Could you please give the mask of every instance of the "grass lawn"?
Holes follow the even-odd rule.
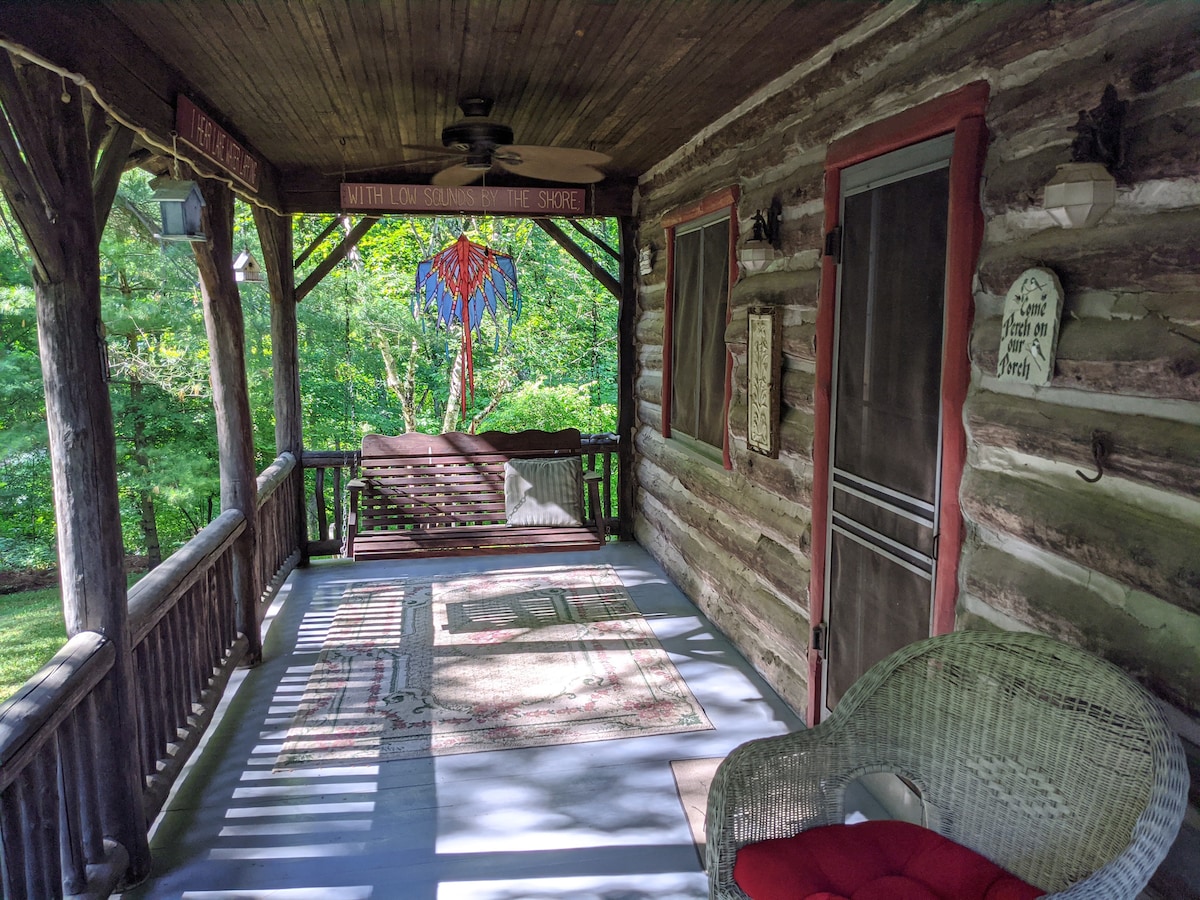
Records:
[[[24,682],[57,652],[66,641],[65,624],[58,587],[39,590],[0,595],[0,702],[14,694]]]

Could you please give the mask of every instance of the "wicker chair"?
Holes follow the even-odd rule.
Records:
[[[844,792],[860,775],[888,771],[909,781],[921,798],[926,826],[974,850],[1055,898],[1132,900],[1146,884],[1170,847],[1183,818],[1189,782],[1181,744],[1148,694],[1119,669],[1084,652],[1043,636],[1031,634],[960,632],[918,642],[881,661],[851,687],[827,721],[810,730],[748,742],[735,749],[718,770],[708,799],[707,862],[711,898],[747,898],[732,879],[735,854],[744,845],[844,821]]]

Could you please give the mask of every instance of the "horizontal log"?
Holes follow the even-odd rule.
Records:
[[[788,322],[782,327],[781,342],[781,352],[787,357],[797,360],[815,362],[816,324],[807,322],[794,323]],[[747,338],[747,315],[742,312],[733,316],[726,328],[725,335],[726,344],[735,352],[744,352]]]
[[[6,790],[29,763],[54,736],[62,723],[96,687],[112,669],[115,661],[115,650],[111,641],[96,632],[86,631],[75,635],[11,697],[0,705],[0,792]]]
[[[1200,401],[1200,335],[1192,337],[1192,330],[1157,317],[1147,317],[1139,320],[1065,319],[1061,324],[1052,385],[1107,393]],[[994,374],[999,353],[1001,326],[999,317],[975,322],[971,341],[972,358],[983,371]]]
[[[812,415],[785,408],[782,412],[779,425],[779,444],[781,452],[803,461],[806,467],[811,464],[813,443],[814,421]],[[807,477],[810,473],[799,476],[794,472],[785,479],[771,481],[775,490],[782,495],[805,503],[811,495],[811,485],[801,479]],[[731,405],[729,413],[729,425],[731,433],[742,441],[746,440],[748,411],[744,401]],[[750,458],[755,462],[767,459],[760,454],[751,454]]]
[[[284,482],[297,465],[296,457],[288,452],[284,452],[266,469],[257,478],[257,495],[259,509],[269,498],[270,494]]]
[[[803,567],[805,560],[792,550],[725,514],[724,510],[714,507],[683,491],[679,483],[655,467],[638,467],[639,487],[644,494],[652,496],[690,531],[703,536],[721,556],[723,565],[752,572],[775,591],[799,604],[804,600],[792,597],[798,583],[796,574],[798,566]]]
[[[764,489],[756,481],[761,477],[756,472],[755,481],[737,471],[731,472],[699,460],[691,454],[680,450],[678,444],[653,433],[643,432],[638,437],[637,446],[641,458],[637,469],[640,486],[642,477],[650,477],[651,470],[658,470],[662,477],[677,481],[686,494],[713,510],[719,510],[745,528],[768,535],[780,544],[800,550],[809,545],[808,529],[809,511],[804,499],[807,495],[805,476],[793,472],[783,474],[788,461],[778,463],[768,471],[779,473],[779,483]]]
[[[991,607],[1035,629],[1077,645],[1112,662],[1139,679],[1157,695],[1194,713],[1200,712],[1200,658],[1195,649],[1200,638],[1200,618],[1154,597],[1123,589],[1108,580],[1074,571],[1064,572],[1061,564],[1052,560],[1042,565],[1039,554],[1022,544],[1009,551],[983,543],[965,554],[961,571],[966,590]]]
[[[1123,478],[1184,495],[1200,496],[1200,426],[1167,420],[1088,409],[1060,406],[1033,399],[977,390],[968,397],[965,412],[972,441],[1014,449],[1028,455],[1067,462],[1092,472],[1091,432],[1100,430],[1109,436],[1112,446],[1104,462],[1106,475]]]
[[[678,525],[653,497],[646,499],[638,524],[636,537],[643,546],[654,549],[656,557],[674,581],[719,629],[736,643],[740,652],[776,691],[795,709],[803,710],[807,691],[807,665],[808,621],[804,614],[781,602],[771,593],[752,581],[746,571],[724,567],[721,554],[700,536]]]
[[[961,490],[963,512],[967,517],[993,530],[1008,535],[1194,613],[1200,613],[1200,557],[1196,552],[1196,524],[1169,515],[1147,503],[1136,503],[1110,483],[1088,485],[1070,473],[1001,472],[968,467]]]
[[[815,376],[811,371],[801,368],[790,358],[785,356],[782,365],[781,398],[781,411],[792,410],[812,416],[814,407]],[[733,386],[734,390],[733,403],[745,406],[747,389],[745,353],[735,353],[735,360]]]
[[[178,598],[200,579],[206,576],[215,559],[228,550],[245,528],[245,517],[240,510],[226,510],[211,522],[186,544],[132,587],[129,592],[129,624],[132,646],[136,647],[150,632],[164,615],[172,609]]]
[[[359,464],[360,452],[357,448],[353,450],[337,450],[333,451],[319,450],[310,450],[306,449],[302,451],[302,461],[304,468],[356,468]]]
[[[340,555],[342,551],[343,541],[339,539],[334,538],[322,540],[306,542],[306,552],[308,556],[329,556]]]
[[[783,270],[762,273],[750,278],[743,278],[736,283],[730,295],[731,306],[736,310],[751,306],[775,306],[779,307],[796,306],[815,309],[819,298],[820,280],[819,272],[811,270],[789,271]]]
[[[638,319],[635,330],[636,340],[638,344],[648,343],[661,345],[663,341],[665,317],[661,311],[645,311]]]
[[[637,394],[641,398],[660,405],[662,401],[662,393],[663,377],[661,372],[657,372],[642,370],[637,379],[636,386]]]
[[[1047,266],[1056,272],[1068,297],[1083,290],[1200,291],[1200,245],[1193,238],[1200,230],[1200,208],[1178,211],[1166,211],[1087,229],[1065,229],[1054,227],[1031,233],[1009,243],[984,247],[980,257],[979,276],[983,289],[1000,297],[1005,296],[1013,282],[1025,269],[1035,266]]]
[[[638,303],[641,313],[664,310],[666,300],[665,281],[665,263],[661,263],[662,269],[661,280],[648,281],[645,276],[638,294]]]

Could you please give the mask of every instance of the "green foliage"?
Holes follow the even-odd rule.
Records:
[[[594,394],[595,385],[589,384],[580,385],[568,384],[548,386],[539,380],[525,384],[515,391],[504,405],[484,418],[478,430],[511,431],[532,428],[550,431],[573,427],[584,433],[600,433],[612,430],[616,419],[616,404],[596,404]]]
[[[13,695],[29,677],[58,651],[66,641],[65,622],[58,588],[0,595],[0,645],[5,649],[0,655],[0,702]]]
[[[436,327],[433,314],[414,309],[416,265],[453,242],[460,233],[514,256],[524,302],[521,317],[509,325],[506,310],[474,340],[475,386],[464,417],[452,417],[453,427],[472,430],[577,427],[586,432],[612,431],[616,420],[616,301],[534,223],[520,218],[383,218],[297,307],[304,441],[311,449],[356,448],[365,432],[403,433],[406,375],[413,366],[412,425],[427,434],[441,431],[451,397],[452,367],[463,335],[457,326],[449,333]],[[219,480],[207,341],[195,262],[189,245],[154,241],[158,213],[144,172],[126,172],[101,242],[101,300],[111,371],[110,395],[116,433],[123,537],[128,553],[145,553],[151,538],[142,515],[149,508],[164,557],[187,540],[218,511]],[[0,553],[4,567],[47,566],[54,562],[54,514],[34,296],[24,249],[11,230],[0,227]],[[266,284],[240,285],[245,323],[245,355],[257,464],[262,469],[275,457],[270,301]],[[236,205],[235,248],[262,257],[250,210]],[[299,255],[333,219],[329,215],[294,218],[294,244]],[[339,227],[296,273],[298,284],[330,252],[344,232]],[[585,226],[615,247],[616,221],[591,220]],[[581,235],[575,238],[601,260],[609,258]]]

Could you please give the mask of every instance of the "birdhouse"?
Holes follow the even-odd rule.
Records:
[[[261,266],[248,251],[243,250],[234,261],[234,269],[236,282],[264,282],[264,276]]]
[[[162,240],[202,242],[207,240],[202,227],[201,210],[205,204],[197,184],[193,181],[176,180],[161,176],[151,182],[154,192],[151,199],[159,202],[162,221],[162,232],[155,236]]]

